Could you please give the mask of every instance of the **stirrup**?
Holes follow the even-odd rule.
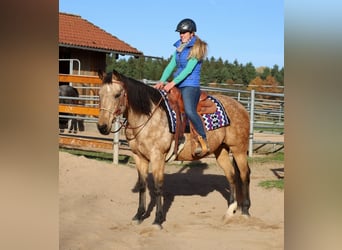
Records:
[[[165,158],[165,162],[170,162],[174,160],[175,158],[173,153],[175,145],[175,141],[173,140],[171,144],[170,149]]]
[[[207,139],[203,139],[201,136],[197,136],[199,137],[197,138],[200,144],[199,146],[198,144],[194,151],[194,154],[197,156],[201,156],[207,154],[210,150]]]
[[[177,155],[184,149],[185,143],[185,137],[180,137],[182,138],[179,138],[178,146]]]
[[[172,141],[170,149],[166,157],[165,163],[166,162],[170,162],[174,161],[180,152],[184,149],[185,145],[185,137],[181,137],[183,138],[180,138],[178,143],[179,143],[178,145],[177,154],[174,154],[173,151],[175,146],[175,142],[174,140]]]

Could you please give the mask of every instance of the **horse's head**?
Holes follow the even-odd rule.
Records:
[[[118,116],[124,113],[126,109],[127,99],[126,92],[124,88],[124,85],[119,74],[115,70],[111,73],[107,74],[99,70],[99,78],[102,80],[103,84],[99,92],[100,103],[99,108],[100,108],[97,126],[100,133],[106,135],[110,133],[112,125],[113,120]]]

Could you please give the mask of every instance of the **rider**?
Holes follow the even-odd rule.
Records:
[[[191,122],[194,128],[199,135],[197,140],[201,143],[194,150],[195,155],[203,155],[210,151],[204,127],[201,118],[197,112],[196,108],[200,97],[200,77],[202,62],[207,53],[207,43],[203,41],[195,34],[196,30],[196,23],[191,19],[187,18],[180,21],[177,26],[175,31],[180,33],[180,39],[175,42],[174,45],[176,49],[169,63],[164,70],[159,82],[154,87],[158,89],[163,89],[168,92],[175,86],[180,89],[184,104],[185,113]],[[167,80],[174,70],[176,69],[173,75],[173,80],[167,83]]]

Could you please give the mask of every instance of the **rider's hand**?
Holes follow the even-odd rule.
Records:
[[[164,86],[164,90],[167,92],[169,92],[175,85],[176,84],[172,81],[168,83]]]
[[[159,89],[160,90],[164,88],[164,83],[162,82],[158,82],[155,86],[154,84],[154,88]]]

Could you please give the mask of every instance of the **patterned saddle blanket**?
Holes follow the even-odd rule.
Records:
[[[223,106],[218,99],[212,96],[208,95],[208,99],[212,101],[216,106],[216,108],[215,112],[201,115],[203,119],[205,128],[208,131],[217,129],[222,127],[227,126],[231,123],[228,116]],[[176,113],[171,107],[168,100],[167,92],[163,90],[159,90],[162,95],[165,101],[167,109],[167,112],[169,124],[169,128],[171,133],[175,133],[177,120],[176,119]]]

